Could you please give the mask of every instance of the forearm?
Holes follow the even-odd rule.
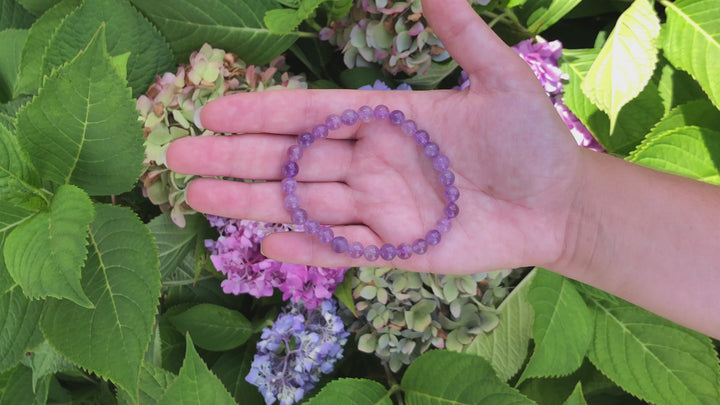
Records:
[[[552,270],[607,291],[669,319],[720,339],[720,188],[691,180],[651,170],[605,155],[584,151],[582,168],[579,174],[583,180],[566,228],[565,254]]]

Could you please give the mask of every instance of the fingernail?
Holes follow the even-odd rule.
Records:
[[[194,122],[195,126],[201,130],[205,130],[204,126],[202,125],[200,117],[201,112],[204,107],[205,106],[201,106],[196,109],[196,110],[194,114]]]

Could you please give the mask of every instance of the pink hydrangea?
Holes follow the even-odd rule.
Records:
[[[562,45],[560,41],[542,42],[535,42],[531,39],[522,41],[512,47],[523,59],[531,68],[542,84],[546,92],[550,95],[557,95],[562,93],[563,89],[563,80],[567,80],[568,76],[561,71],[558,64],[558,60],[562,54]]]

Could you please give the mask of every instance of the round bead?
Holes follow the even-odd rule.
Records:
[[[423,150],[424,155],[428,157],[432,158],[436,157],[439,153],[439,147],[436,143],[432,142],[429,142],[424,145]]]
[[[290,161],[296,162],[302,158],[303,154],[302,148],[298,145],[293,145],[288,148],[287,152],[287,156]]]
[[[395,258],[395,257],[397,253],[396,249],[394,245],[387,243],[389,244],[384,244],[380,249],[380,256],[385,260],[389,261]]]
[[[308,132],[305,132],[298,135],[298,139],[297,141],[299,146],[306,148],[311,146],[314,140],[314,138],[312,134]]]
[[[317,221],[313,219],[308,219],[304,225],[304,231],[309,235],[314,235],[318,233],[321,228],[321,226],[318,221]]]
[[[415,132],[414,136],[416,144],[422,146],[426,145],[429,141],[429,135],[426,131],[422,130],[419,130]]]
[[[358,113],[354,110],[350,109],[347,109],[342,113],[341,118],[342,123],[348,126],[350,126],[355,125],[359,118],[359,117]]]
[[[433,158],[433,164],[434,168],[438,171],[443,171],[448,169],[450,164],[449,158],[445,155],[439,154]]]
[[[374,118],[374,110],[370,107],[366,105],[359,108],[358,111],[359,120],[364,123],[368,123],[372,121]]]
[[[295,194],[289,194],[285,197],[284,202],[284,207],[289,210],[293,210],[299,208],[300,206],[300,198]]]
[[[445,186],[449,186],[453,184],[455,179],[455,175],[449,170],[445,170],[441,172],[440,172],[438,176],[438,179],[441,185]]]
[[[447,217],[443,217],[436,222],[436,229],[440,231],[442,233],[447,233],[451,228],[451,222],[449,218]]]
[[[282,168],[282,175],[285,177],[291,178],[296,176],[299,172],[299,168],[297,163],[292,161],[284,164]]]
[[[330,243],[333,239],[334,237],[334,233],[331,228],[327,227],[322,227],[318,232],[318,238],[321,243],[326,244]]]
[[[291,220],[293,224],[298,225],[303,225],[308,219],[308,215],[306,211],[304,209],[300,208],[296,208],[291,211]]]
[[[314,126],[312,130],[312,134],[314,139],[325,139],[328,137],[329,131],[328,133],[328,128],[326,125],[322,124],[317,124],[319,125]]]
[[[326,119],[325,124],[329,130],[336,130],[340,128],[342,124],[341,118],[336,114],[330,114]]]
[[[415,254],[421,255],[425,253],[427,251],[428,247],[428,243],[423,239],[418,239],[414,241],[412,245],[412,249]]]
[[[348,248],[348,253],[351,258],[358,258],[362,257],[364,253],[364,249],[361,243],[357,242],[351,242]]]
[[[346,238],[341,236],[337,236],[332,239],[331,245],[332,249],[337,253],[343,253],[347,251],[349,246],[349,244]]]
[[[401,259],[405,260],[410,258],[413,252],[412,247],[407,243],[403,243],[397,246],[397,257]]]
[[[457,189],[457,187],[450,185],[452,186],[447,186],[444,191],[444,196],[446,200],[446,201],[451,202],[457,201],[459,197],[459,189]]]
[[[393,110],[389,115],[389,120],[392,125],[400,126],[405,120],[405,116],[403,112],[399,110]]]
[[[401,128],[403,133],[408,136],[413,136],[417,129],[417,124],[412,120],[407,120],[402,123]]]
[[[295,192],[297,188],[297,182],[295,179],[291,178],[284,178],[281,182],[281,187],[282,191],[286,194],[290,194]]]
[[[451,202],[446,205],[444,209],[444,213],[447,218],[453,218],[458,216],[459,212],[459,207],[453,202]]]
[[[384,105],[379,105],[375,107],[374,112],[376,120],[381,121],[387,119],[389,116],[390,112],[388,107]]]
[[[372,262],[377,260],[379,256],[379,249],[374,245],[368,245],[364,250],[364,255],[365,259]]]
[[[427,244],[433,246],[439,244],[439,243],[441,239],[441,234],[438,230],[434,229],[429,231],[426,235],[425,240]]]

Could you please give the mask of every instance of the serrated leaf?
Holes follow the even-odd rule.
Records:
[[[581,0],[525,0],[521,1],[511,1],[512,5],[508,5],[508,7],[520,6],[515,9],[518,16],[530,32],[537,34],[545,30],[557,22],[579,4]]]
[[[20,207],[16,205],[3,202],[0,202],[0,233],[10,232],[10,230],[28,220],[40,210],[40,206],[35,209],[28,207]],[[4,260],[0,260],[1,266],[5,266]]]
[[[33,193],[38,193],[37,188],[40,184],[40,179],[37,172],[26,153],[20,146],[16,137],[7,130],[4,126],[0,124],[0,202],[9,206],[24,207],[26,202],[31,199]]]
[[[356,318],[358,315],[357,310],[355,306],[354,301],[352,294],[352,281],[355,270],[352,268],[346,272],[343,280],[336,288],[333,295],[338,301],[345,305]]]
[[[414,89],[418,90],[425,89],[431,89],[436,88],[438,84],[454,71],[459,65],[453,60],[443,63],[432,62],[429,69],[425,73],[416,75],[403,81]]]
[[[96,218],[90,225],[90,239],[88,259],[82,273],[82,285],[94,307],[90,309],[82,308],[69,301],[50,300],[46,303],[41,322],[41,327],[46,338],[58,352],[74,363],[112,381],[132,394],[138,392],[138,377],[144,354],[148,346],[155,317],[158,298],[160,294],[160,281],[158,269],[157,250],[147,229],[132,211],[123,207],[96,204]]]
[[[388,390],[376,381],[364,379],[356,379],[344,378],[332,381],[323,387],[317,395],[306,402],[307,405],[333,405],[337,404],[360,405],[392,405]]]
[[[489,333],[478,336],[471,344],[467,346],[464,352],[480,356],[489,361],[501,380],[507,381],[517,373],[527,358],[528,348],[532,330],[533,316],[533,309],[527,299],[528,289],[538,270],[532,270],[498,307],[499,325]]]
[[[20,5],[31,13],[36,16],[40,16],[55,5],[61,1],[59,0],[17,0]]]
[[[720,110],[714,107],[708,99],[690,101],[685,104],[679,105],[662,118],[652,129],[645,138],[650,139],[663,132],[687,126],[696,126],[713,130],[717,129],[720,121]]]
[[[140,374],[139,387],[139,396],[136,400],[125,390],[120,391],[118,397],[118,403],[126,405],[133,405],[137,403],[144,405],[155,404],[160,400],[177,376],[166,370],[143,361]]]
[[[407,405],[424,404],[497,404],[508,405],[534,404],[534,402],[524,396],[500,380],[488,361],[478,356],[453,352],[444,350],[434,350],[425,353],[413,362],[408,368],[402,379],[401,383]]]
[[[334,21],[339,20],[350,12],[353,4],[353,0],[329,0],[330,7],[329,11],[328,16],[329,21]]]
[[[159,405],[193,405],[203,403],[218,405],[235,405],[235,402],[217,377],[212,374],[198,354],[189,335],[186,335],[186,356],[178,376],[168,389],[165,394],[157,403]]]
[[[47,341],[43,341],[40,345],[34,348],[29,358],[29,364],[32,371],[32,386],[34,391],[38,385],[39,381],[58,372],[65,372],[77,369],[73,364],[59,354],[51,347]]]
[[[245,343],[252,333],[252,326],[245,316],[238,312],[215,304],[198,304],[179,314],[169,317],[170,322],[182,333],[189,333],[196,345],[204,349],[214,351],[223,351],[232,349]]]
[[[588,405],[583,395],[582,385],[579,381],[571,394],[563,403],[563,405]]]
[[[154,23],[168,40],[178,60],[186,60],[191,53],[197,50],[206,42],[214,46],[238,54],[248,64],[266,64],[289,48],[297,38],[297,34],[278,35],[271,32],[264,26],[262,19],[267,11],[278,8],[277,3],[271,0],[178,0],[171,3],[152,0],[131,0],[132,3],[146,15],[148,19]]]
[[[50,382],[46,380],[45,386],[33,393],[32,384],[32,369],[23,365],[18,365],[10,375],[5,389],[0,398],[0,405],[34,405],[45,404],[48,395],[47,384]]]
[[[15,228],[8,236],[4,248],[5,263],[11,276],[22,288],[24,294],[31,298],[40,298],[51,297],[68,299],[81,306],[93,307],[81,286],[81,269],[85,261],[88,225],[93,219],[93,208],[92,203],[84,191],[74,186],[65,185],[58,188],[53,198],[48,211],[41,212]]]
[[[20,59],[22,50],[28,35],[28,30],[24,29],[8,29],[0,31],[0,49],[2,49],[3,56],[0,60],[0,103],[4,103],[10,101],[13,97],[13,91],[19,70]]]
[[[303,21],[311,16],[319,6],[328,0],[303,0],[297,9],[290,9],[284,8],[269,10],[265,13],[263,20],[268,29],[275,34],[288,34],[296,29]]]
[[[720,78],[717,74],[716,68],[720,63],[720,9],[715,0],[680,0],[666,4],[667,21],[663,28],[661,39],[661,44],[664,54],[673,65],[690,73],[700,84],[716,107],[720,108]]]
[[[716,353],[709,338],[696,332],[684,328],[638,307],[623,301],[613,304],[590,299],[588,303],[595,316],[595,333],[587,356],[595,366],[624,390],[648,402],[656,404],[682,404],[686,405],[715,404],[720,396],[720,370]]]
[[[720,184],[720,172],[715,162],[720,161],[720,131],[692,126],[685,126],[658,133],[654,133],[643,141],[627,160],[646,167],[714,184]]]
[[[192,252],[198,239],[202,239],[207,222],[202,215],[198,215],[186,216],[186,224],[184,228],[178,227],[172,220],[168,211],[150,221],[147,225],[158,247],[160,264],[160,271],[163,281],[169,280],[179,265],[188,254]]]
[[[29,28],[35,19],[33,15],[31,14],[20,5],[17,0],[0,0],[0,31],[9,28],[13,28],[22,29]]]
[[[142,131],[137,121],[137,113],[128,88],[111,63],[105,45],[104,29],[100,28],[86,49],[68,64],[53,72],[35,99],[20,110],[17,119],[17,136],[22,147],[26,150],[42,177],[58,184],[74,184],[82,188],[91,195],[119,194],[131,189],[143,169]]]
[[[255,342],[252,341],[247,343],[242,347],[223,353],[213,365],[211,370],[220,380],[236,401],[245,405],[265,405],[265,402],[257,387],[247,382],[245,378],[250,371],[252,362],[257,351]]]
[[[687,73],[672,66],[665,58],[661,58],[660,62],[653,77],[653,82],[657,85],[659,94],[663,102],[666,115],[671,110],[678,106],[694,100],[703,99],[708,98],[697,82]]]
[[[619,17],[613,30],[587,74],[582,86],[583,91],[591,101],[610,117],[610,127],[612,132],[620,110],[623,106],[636,97],[647,84],[653,73],[657,60],[657,40],[660,30],[660,23],[649,0],[635,0],[629,8]]]
[[[534,309],[533,336],[535,348],[533,353],[519,380],[535,377],[551,377],[567,375],[573,372],[581,366],[591,340],[592,328],[590,312],[582,298],[573,285],[571,281],[562,276],[543,269],[538,269],[538,273],[535,277],[528,293],[528,300]]]

